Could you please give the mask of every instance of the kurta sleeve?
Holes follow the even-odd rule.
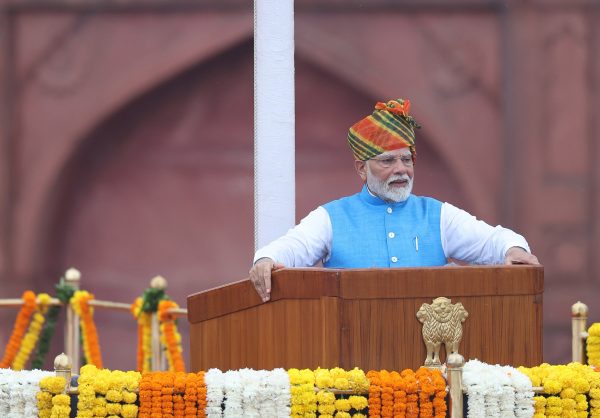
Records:
[[[494,227],[478,219],[474,216],[448,203],[442,203],[440,223],[442,246],[447,257],[475,264],[502,264],[509,247],[520,247],[530,252],[529,246],[524,237],[509,229],[499,226]]]
[[[254,257],[254,262],[261,258],[267,257],[288,267],[309,267],[314,265],[328,257],[331,249],[332,235],[332,230],[331,221],[327,212],[323,207],[318,207],[301,220],[299,224],[292,228],[283,236],[273,241],[257,251]]]

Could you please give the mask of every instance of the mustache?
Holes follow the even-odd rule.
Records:
[[[405,181],[410,182],[411,180],[411,178],[406,174],[402,174],[404,175],[398,175],[388,178],[387,183],[388,184],[395,181]]]

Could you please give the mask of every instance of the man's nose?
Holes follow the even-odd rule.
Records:
[[[408,167],[400,160],[402,159],[398,159],[394,161],[393,170],[394,174],[401,174],[408,173]]]

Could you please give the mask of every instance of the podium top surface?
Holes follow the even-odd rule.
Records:
[[[343,299],[386,299],[451,297],[464,297],[506,295],[520,295],[541,294],[543,290],[543,266],[514,265],[512,266],[450,266],[427,268],[361,269],[286,268],[273,273],[271,299],[270,303],[285,299],[313,299],[323,297],[335,297]],[[190,295],[187,299],[188,311],[188,320],[192,324],[251,308],[263,304],[249,279],[243,280]]]

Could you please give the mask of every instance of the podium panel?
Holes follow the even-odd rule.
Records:
[[[426,352],[422,337],[422,325],[415,316],[421,305],[441,296],[452,299],[452,303],[461,302],[470,315],[463,324],[463,338],[458,350],[467,359],[476,358],[489,363],[534,366],[542,363],[542,322],[543,268],[535,266],[511,266],[461,267],[454,266],[434,268],[375,269],[284,269],[273,273],[272,300],[263,304],[248,279],[188,296],[188,318],[190,322],[191,368],[195,371],[216,367],[224,370],[250,367],[255,369],[332,367],[399,370],[418,367],[423,364]]]

